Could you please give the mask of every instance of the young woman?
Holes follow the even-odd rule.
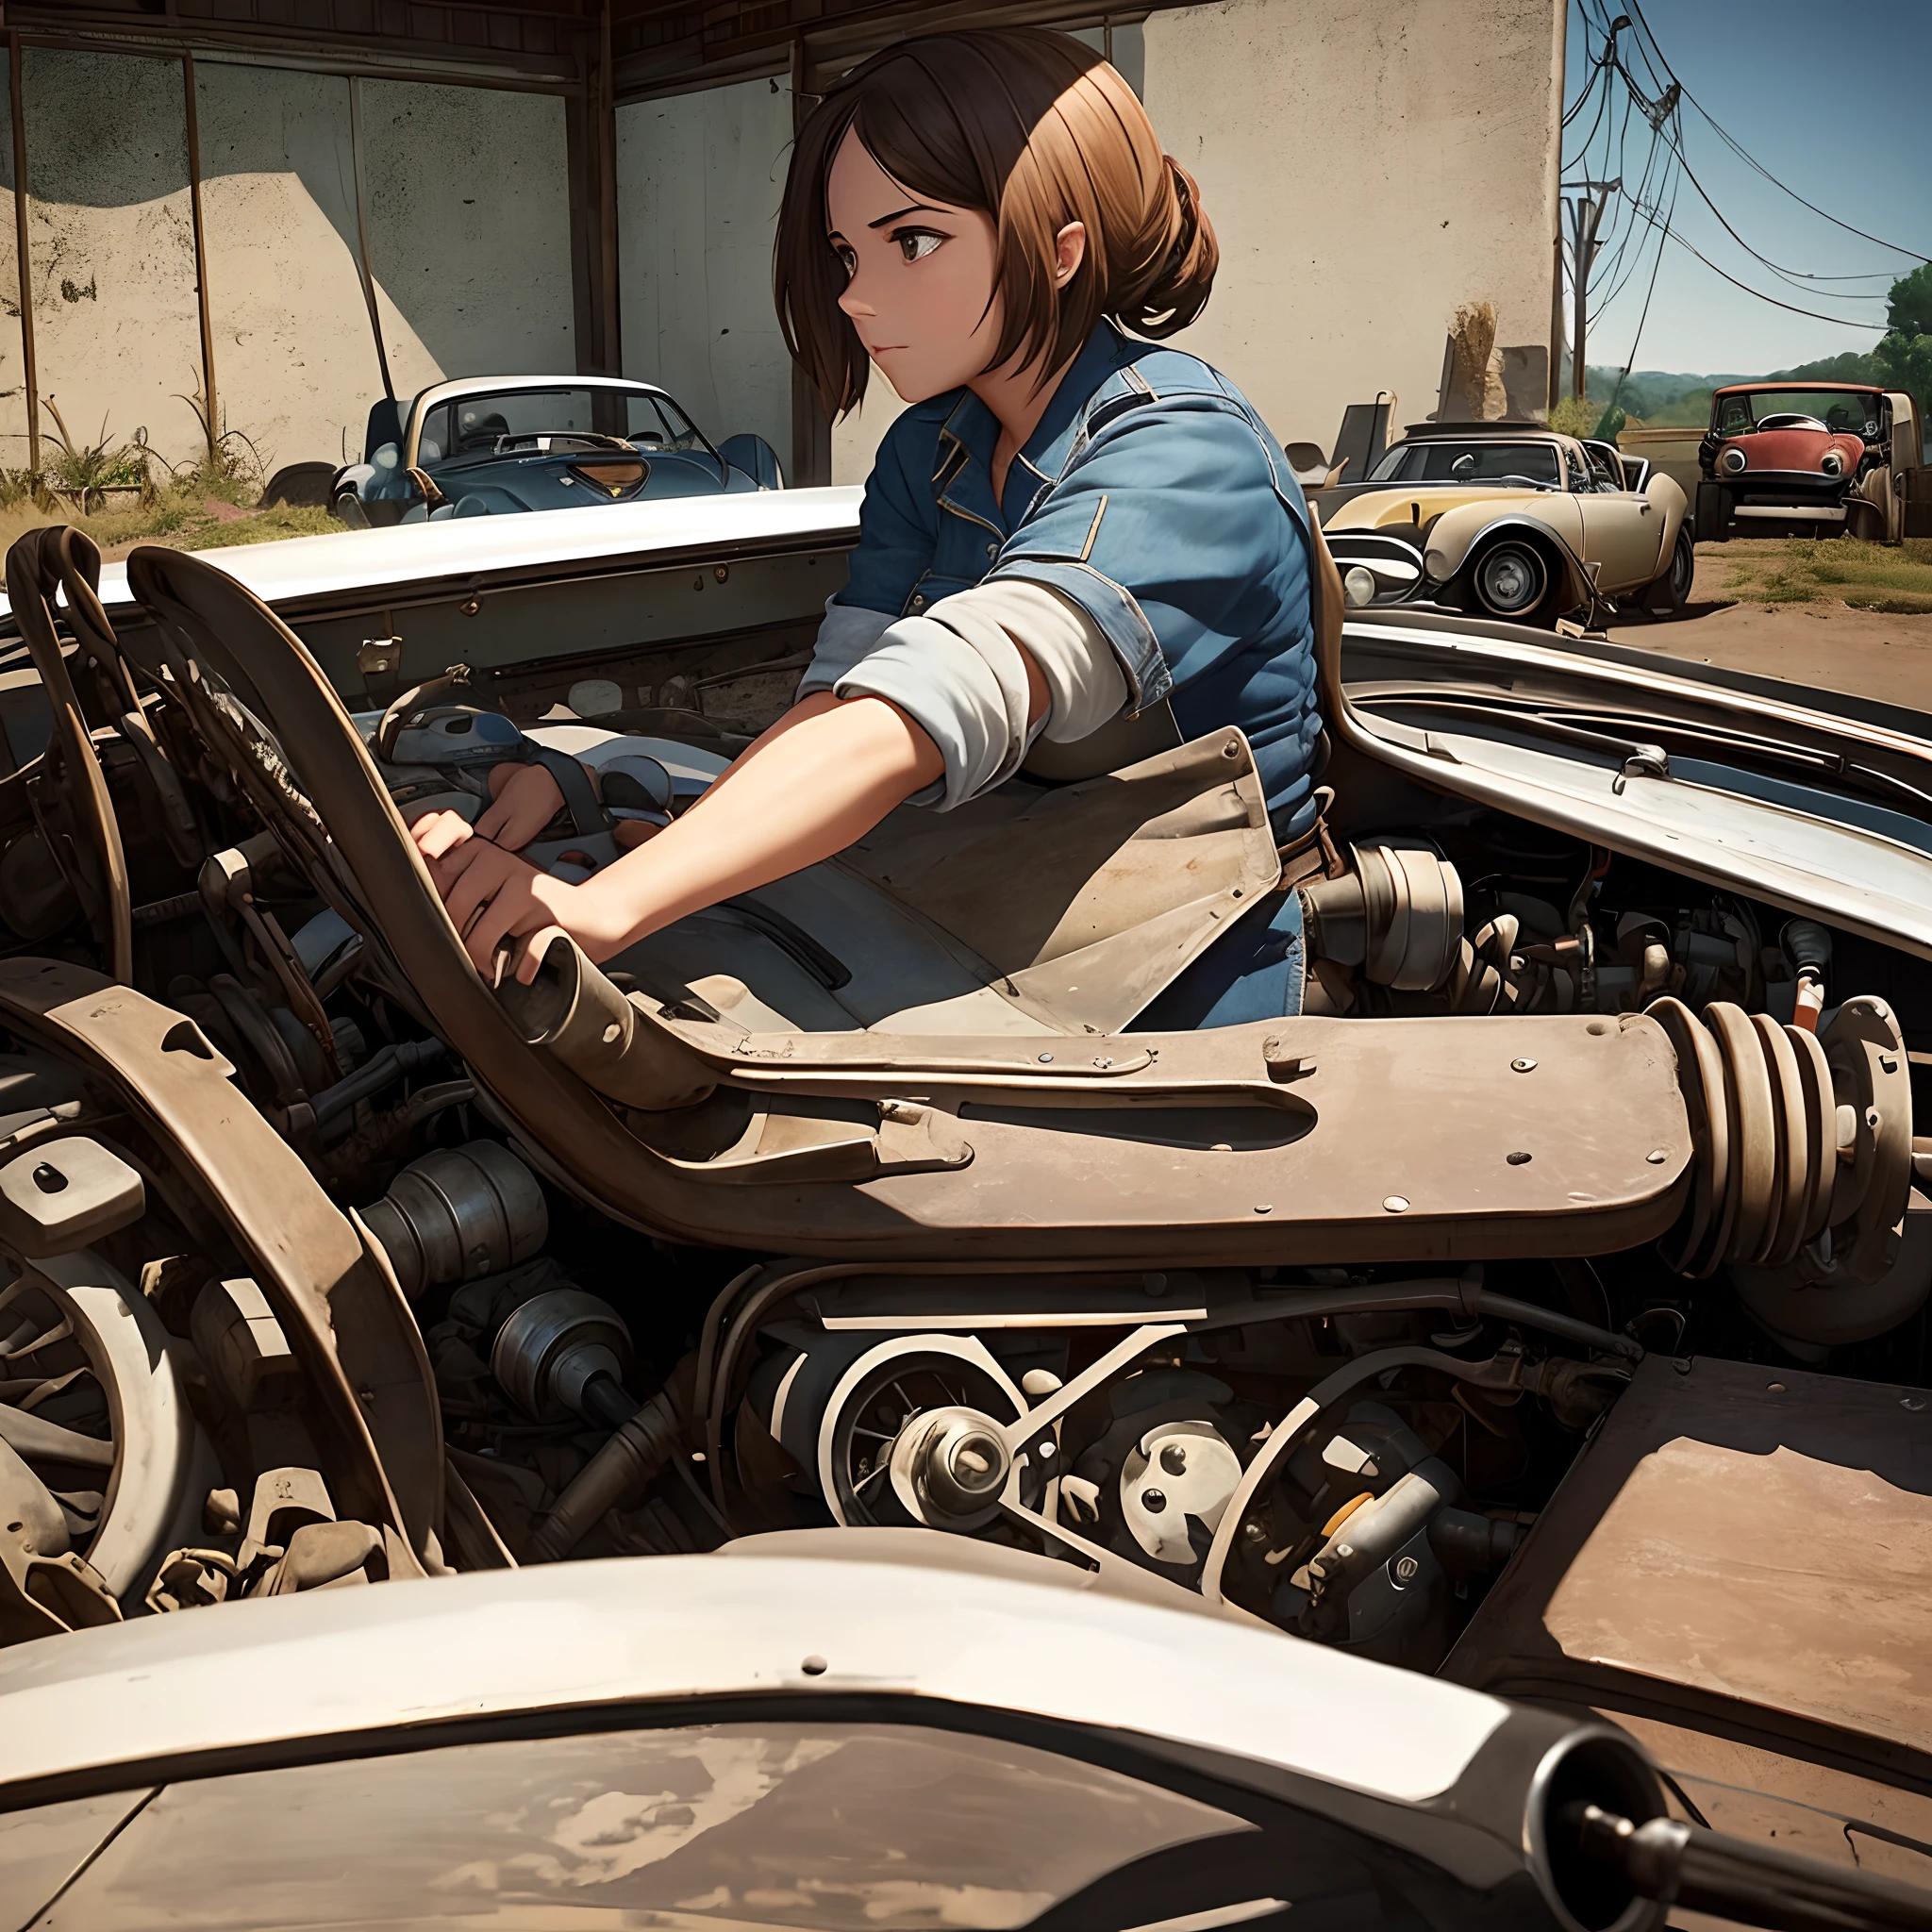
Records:
[[[1005,782],[1044,739],[1062,775],[1084,775],[1231,724],[1252,743],[1278,841],[1294,842],[1314,824],[1311,770],[1319,737],[1310,618],[1311,544],[1306,506],[1277,442],[1234,386],[1199,359],[1151,343],[1193,321],[1208,300],[1219,253],[1191,176],[1161,150],[1141,105],[1113,68],[1076,42],[1045,31],[988,29],[908,41],[873,58],[819,106],[797,140],[779,220],[774,289],[787,342],[830,412],[857,407],[874,365],[909,406],[888,432],[865,492],[860,538],[793,706],[677,822],[582,885],[562,884],[513,857],[561,803],[554,779],[539,768],[518,767],[474,829],[451,813],[418,821],[416,840],[479,969],[508,938],[528,980],[549,931],[560,928],[600,960],[688,914],[838,854],[907,801],[945,810]],[[1215,1024],[1299,1008],[1299,903],[1290,891],[1233,927],[1162,1000],[1161,1024]]]

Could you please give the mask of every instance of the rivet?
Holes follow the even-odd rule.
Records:
[[[1781,1394],[1787,1392],[1785,1384],[1780,1381],[1774,1381],[1767,1384],[1767,1392],[1774,1394]]]
[[[1522,1166],[1529,1163],[1532,1158],[1531,1153],[1524,1151],[1519,1150],[1508,1153],[1506,1157],[1507,1164],[1513,1166]]]
[[[817,1676],[825,1674],[828,1668],[827,1660],[824,1657],[814,1654],[806,1657],[802,1661],[800,1667],[803,1674],[809,1676]]]
[[[1053,1062],[1055,1056],[1051,1053],[1042,1052],[1038,1057],[1039,1063],[1048,1064]]]
[[[1398,1214],[1407,1211],[1410,1204],[1407,1198],[1394,1194],[1384,1198],[1382,1205],[1386,1211]]]
[[[1244,1540],[1251,1544],[1259,1544],[1265,1541],[1267,1533],[1265,1526],[1257,1522],[1250,1521],[1244,1524],[1241,1533]]]
[[[1537,1062],[1534,1058],[1519,1058],[1511,1060],[1511,1070],[1518,1073],[1526,1073],[1533,1070],[1537,1066]]]
[[[1663,1164],[1669,1159],[1668,1150],[1661,1148],[1650,1150],[1645,1158],[1649,1164]]]
[[[1235,741],[1230,741],[1222,747],[1222,757],[1232,759],[1239,756],[1239,744]]]
[[[1232,1143],[1213,1143],[1209,1150],[1218,1153],[1232,1153]]]
[[[722,564],[715,567],[713,573],[715,580],[722,584],[728,580],[729,567]]]
[[[1151,1488],[1141,1492],[1140,1499],[1141,1506],[1151,1513],[1158,1514],[1165,1510],[1167,1499],[1162,1491],[1158,1489]]]
[[[480,600],[473,594],[458,607],[461,613],[467,617],[473,617],[478,614],[480,610]]]
[[[602,1032],[602,1042],[608,1045],[615,1043],[622,1036],[622,1028],[620,1023],[612,1022]]]
[[[1272,1212],[1272,1204],[1257,1204],[1254,1210],[1257,1214],[1267,1214]]]

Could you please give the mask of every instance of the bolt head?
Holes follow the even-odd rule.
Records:
[[[1534,1058],[1516,1058],[1510,1062],[1511,1070],[1520,1074],[1534,1070],[1538,1063]]]
[[[1382,1205],[1386,1212],[1398,1214],[1407,1211],[1410,1205],[1408,1198],[1394,1194],[1384,1198]]]
[[[1158,1514],[1163,1512],[1167,1506],[1167,1499],[1163,1491],[1158,1489],[1150,1488],[1141,1493],[1140,1500],[1141,1505],[1149,1513]]]

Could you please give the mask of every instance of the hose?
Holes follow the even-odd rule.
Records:
[[[695,1378],[695,1357],[687,1355],[663,1389],[638,1408],[608,1440],[561,1493],[550,1511],[533,1529],[527,1552],[527,1561],[556,1561],[567,1557],[609,1509],[625,1506],[659,1474],[680,1445]]]

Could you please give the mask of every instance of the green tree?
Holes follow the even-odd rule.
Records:
[[[1893,283],[1888,305],[1888,331],[1874,351],[1890,385],[1911,393],[1918,405],[1923,422],[1932,402],[1932,263],[1926,263]]]

